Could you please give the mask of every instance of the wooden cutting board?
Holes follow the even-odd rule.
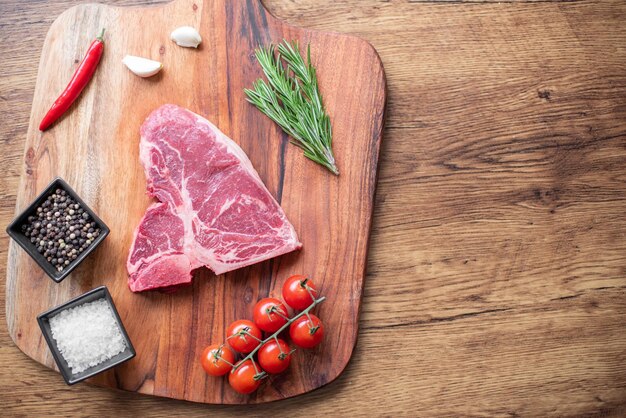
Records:
[[[67,9],[52,25],[45,40],[34,97],[16,211],[20,212],[56,175],[64,178],[112,229],[102,246],[60,284],[54,284],[14,242],[10,244],[7,275],[7,316],[9,332],[21,351],[50,368],[56,368],[35,320],[37,314],[104,283],[109,288],[138,354],[133,360],[90,381],[94,384],[154,395],[207,403],[257,403],[290,397],[310,391],[334,380],[346,368],[355,344],[374,197],[386,94],[384,71],[376,51],[364,40],[340,34],[316,32],[293,27],[272,17],[258,0],[178,0],[159,8],[119,8],[90,4]],[[271,193],[278,199],[305,246],[301,251],[217,277],[203,267],[195,272],[193,285],[170,295],[154,292],[134,294],[128,290],[125,264],[134,229],[151,201],[145,194],[145,177],[138,158],[139,126],[151,111],[163,103],[176,103],[208,118],[244,149]],[[229,389],[225,379],[206,376],[197,359],[208,343],[224,341],[226,326],[235,319],[250,318],[255,301],[268,295],[279,296],[282,282],[295,272],[311,275],[328,299],[318,310],[327,330],[324,343],[315,350],[298,350],[287,373],[271,378],[255,395],[242,396]],[[319,75],[321,90],[333,124],[335,154],[341,174],[338,178],[306,158],[273,123],[246,101],[242,90],[263,74],[252,54],[256,46],[285,39],[311,44],[311,53]],[[67,114],[45,134],[36,129],[40,120],[67,82],[101,27],[106,27],[105,53],[93,80]],[[120,63],[126,53],[163,61],[164,70],[154,78],[142,79],[133,75]],[[168,39],[170,31],[181,25],[197,26],[204,40],[199,50],[180,48]]]

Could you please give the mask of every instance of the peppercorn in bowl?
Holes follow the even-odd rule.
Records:
[[[66,277],[102,242],[109,233],[109,229],[62,178],[58,177],[7,227],[7,232],[35,261],[48,275],[51,279],[58,283]]]

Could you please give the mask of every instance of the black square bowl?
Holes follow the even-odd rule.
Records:
[[[106,286],[100,286],[77,297],[65,303],[39,315],[37,320],[42,331],[44,337],[51,351],[55,361],[63,377],[68,385],[72,385],[112,368],[135,357],[136,353],[124,327],[111,296]],[[127,346],[124,351],[114,356],[110,359],[100,364],[87,369],[80,373],[73,374],[70,369],[67,362],[63,357],[58,348],[56,342],[52,336],[49,319],[64,310],[97,300],[102,299],[106,299],[116,319]]]
[[[62,178],[56,177],[45,189],[27,208],[10,223],[6,230],[9,236],[15,240],[37,263],[47,274],[51,279],[58,283],[70,274],[106,237],[110,231],[104,223],[85,203],[69,185]],[[74,199],[91,217],[101,231],[97,238],[74,260],[64,269],[60,272],[41,254],[37,250],[36,246],[24,234],[21,230],[21,226],[26,223],[29,216],[36,214],[36,209],[57,189],[61,189],[66,191],[68,195]]]

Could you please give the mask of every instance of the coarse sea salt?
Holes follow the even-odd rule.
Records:
[[[50,318],[49,322],[52,335],[62,356],[67,362],[74,375],[89,368],[102,363],[125,350],[127,346],[126,341],[121,331],[115,316],[106,300],[104,298],[64,310]]]

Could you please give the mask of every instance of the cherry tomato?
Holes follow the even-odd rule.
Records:
[[[286,370],[290,363],[291,353],[290,349],[287,343],[281,339],[275,340],[277,339],[272,339],[260,348],[258,354],[258,361],[262,368],[268,373],[278,374]]]
[[[314,302],[311,294],[315,297],[317,296],[317,292],[315,284],[305,276],[301,275],[295,275],[288,278],[285,282],[282,289],[282,296],[286,303],[295,310],[304,310]]]
[[[272,333],[277,331],[280,328],[287,323],[287,309],[281,301],[275,298],[263,298],[255,306],[253,312],[253,318],[255,323],[261,330]]]
[[[212,376],[220,376],[224,375],[230,371],[232,367],[231,364],[234,364],[235,358],[231,350],[221,345],[211,345],[204,349],[201,356],[201,364],[206,373]]]
[[[319,318],[312,314],[308,315],[312,318],[310,319],[305,315],[299,318],[290,325],[290,336],[294,344],[303,348],[312,348],[319,344],[322,341],[324,333],[324,327]]]
[[[235,369],[232,370],[229,375],[229,383],[232,388],[239,393],[244,394],[248,394],[253,392],[260,386],[261,380],[258,376],[251,360],[247,360]]]
[[[230,324],[227,330],[227,339],[228,343],[235,351],[246,354],[250,352],[259,345],[261,337],[261,330],[252,322],[248,320],[237,320]],[[244,335],[244,330],[249,334],[251,335]]]

